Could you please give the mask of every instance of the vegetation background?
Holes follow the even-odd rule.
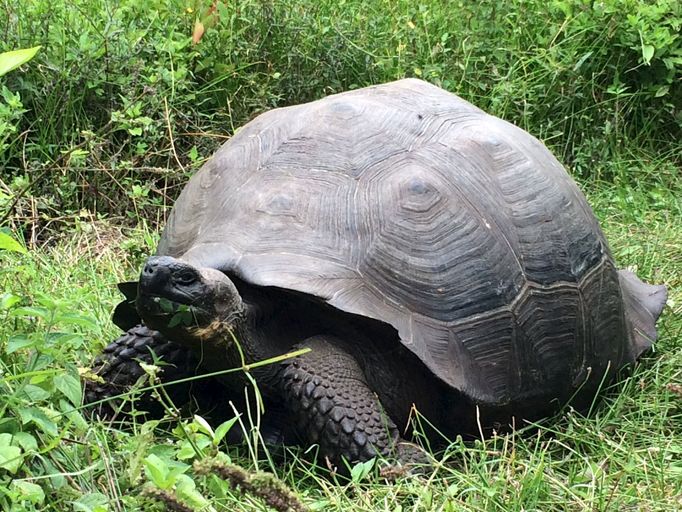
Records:
[[[0,0],[0,52],[41,45],[35,60],[0,78],[0,228],[20,242],[0,245],[0,473],[0,509],[105,511],[148,509],[254,510],[266,506],[260,497],[242,494],[217,476],[202,476],[191,462],[217,456],[240,463],[250,471],[265,469],[276,473],[313,510],[670,510],[682,507],[682,332],[680,282],[682,274],[682,185],[679,174],[682,163],[682,3],[677,0],[512,0],[508,1],[324,0],[32,0],[28,2]],[[388,483],[371,477],[370,465],[355,468],[350,481],[338,485],[293,452],[284,467],[257,458],[255,441],[248,450],[226,446],[221,440],[228,426],[212,429],[198,418],[133,425],[131,431],[83,419],[79,371],[117,332],[108,320],[117,297],[113,283],[136,274],[141,259],[153,249],[170,206],[189,176],[242,124],[266,109],[312,100],[331,93],[410,76],[419,77],[448,89],[489,112],[517,124],[547,143],[579,182],[601,220],[620,265],[634,267],[644,280],[667,283],[671,292],[656,351],[606,393],[605,402],[586,418],[568,411],[549,422],[527,428],[526,435],[499,437],[467,447],[455,441],[431,475]]]

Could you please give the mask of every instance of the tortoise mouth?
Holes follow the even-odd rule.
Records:
[[[192,328],[203,327],[210,324],[214,320],[214,316],[208,311],[187,301],[167,297],[163,295],[144,293],[139,293],[136,302],[136,307],[140,315],[149,327],[159,330],[176,327]]]
[[[235,287],[223,273],[210,268],[197,268],[186,262],[167,256],[153,256],[148,259],[140,275],[136,305],[138,314],[148,326],[173,338],[186,338],[191,339],[204,338],[217,329],[212,326],[225,323],[231,324],[230,318],[240,312],[241,299]]]

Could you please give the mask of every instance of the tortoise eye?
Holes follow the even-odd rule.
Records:
[[[183,285],[189,285],[195,282],[197,278],[195,274],[190,272],[182,272],[175,275],[173,280],[176,284]]]

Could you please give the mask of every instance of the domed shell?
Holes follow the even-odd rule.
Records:
[[[591,373],[599,375],[634,358],[642,348],[635,347],[625,321],[619,279],[603,235],[582,193],[546,147],[523,130],[484,112],[451,93],[421,81],[410,79],[331,96],[311,103],[268,111],[246,125],[191,179],[177,201],[157,252],[232,273],[252,284],[299,291],[319,298],[341,310],[386,322],[396,329],[402,342],[442,380],[480,403],[499,405],[575,388]]]

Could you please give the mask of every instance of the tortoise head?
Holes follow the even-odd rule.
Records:
[[[210,342],[220,340],[227,343],[231,341],[231,333],[244,314],[244,305],[237,289],[232,281],[223,273],[215,269],[196,267],[184,261],[166,256],[154,256],[147,260],[140,275],[136,305],[139,314],[147,326],[160,332],[178,342],[191,345],[202,342]]]

